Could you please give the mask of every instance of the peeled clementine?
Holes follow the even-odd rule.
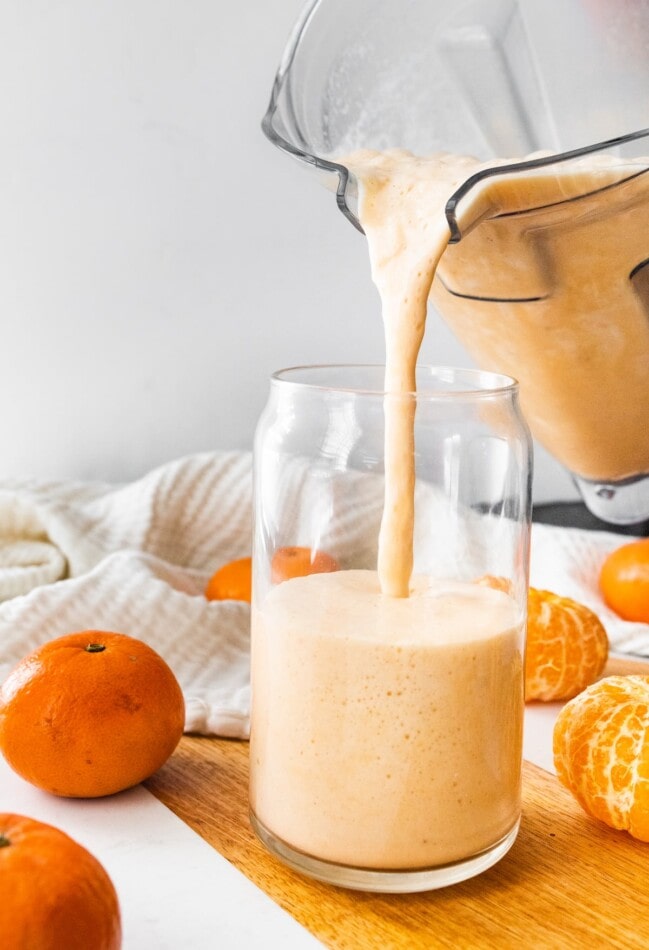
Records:
[[[48,824],[15,814],[0,814],[0,942],[3,950],[117,950],[121,945],[121,922],[117,893],[106,871],[93,855],[62,831]]]
[[[301,546],[287,546],[278,548],[274,553],[271,562],[271,578],[273,585],[290,579],[317,573],[324,573],[337,571],[339,566],[336,560],[328,553]]]
[[[610,676],[592,685],[566,704],[556,720],[553,741],[555,766],[560,780],[589,814],[614,828],[627,830],[633,837],[649,843],[649,676]]]
[[[205,590],[205,597],[209,600],[240,600],[250,603],[251,599],[252,573],[251,557],[246,557],[229,562],[217,570],[209,580]]]
[[[574,600],[549,592],[530,588],[528,595],[528,612],[525,673],[525,700],[552,701],[571,698],[596,680],[603,671],[608,655],[608,638],[604,627],[594,612]]]
[[[624,620],[649,623],[649,537],[622,545],[607,556],[602,565],[599,578],[599,584],[606,604]]]
[[[184,729],[184,702],[181,688],[167,663],[146,643],[122,634],[91,630],[61,637],[45,644],[23,659],[10,674],[0,690],[0,749],[9,765],[27,781],[53,794],[69,797],[94,797],[112,794],[139,783],[158,769],[174,751]]]
[[[503,576],[491,575],[483,575],[475,581],[478,585],[489,587],[496,590],[499,590],[505,593],[511,594],[513,586],[511,580]]]

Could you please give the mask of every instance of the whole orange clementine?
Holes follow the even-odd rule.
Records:
[[[565,705],[556,720],[553,737],[554,763],[560,780],[589,814],[614,828],[627,830],[633,837],[649,843],[649,676],[630,675],[607,677],[590,686]]]
[[[599,584],[605,601],[609,607],[623,619],[649,623],[649,538],[622,545],[607,556],[602,565],[599,578]]]
[[[104,868],[92,854],[62,831],[52,826],[24,816],[2,813],[0,817],[0,919],[1,947],[5,950],[117,950],[121,945],[121,921],[117,895],[112,882]]]
[[[287,546],[279,548],[275,551],[271,561],[271,580],[274,585],[293,578],[306,576],[311,574],[333,572],[339,569],[337,561],[328,553],[301,546]]]
[[[9,765],[27,781],[53,794],[68,797],[94,797],[112,794],[141,782],[159,768],[174,751],[184,729],[184,702],[181,688],[167,663],[143,641],[121,634],[91,630],[60,637],[41,646],[17,665],[0,688],[0,749]]]
[[[601,675],[608,657],[608,638],[604,627],[595,613],[584,605],[570,598],[562,597],[551,592],[530,588],[528,594],[528,610],[525,673],[525,700],[553,701],[572,698]]]
[[[250,603],[251,599],[252,573],[251,557],[245,557],[227,563],[218,569],[210,578],[205,589],[205,597],[209,600],[240,600]]]

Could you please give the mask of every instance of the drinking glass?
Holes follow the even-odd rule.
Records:
[[[441,367],[419,367],[416,393],[384,393],[382,366],[315,366],[280,371],[272,377],[269,398],[256,432],[254,455],[255,516],[252,617],[251,821],[260,839],[284,863],[322,881],[368,891],[401,892],[427,890],[464,880],[495,864],[514,843],[520,822],[524,663],[530,524],[531,440],[518,406],[518,385],[512,378],[487,372]],[[389,594],[377,569],[387,544],[391,562],[406,568],[407,596]],[[385,528],[394,517],[405,514],[399,533]],[[396,413],[406,427],[389,425]]]

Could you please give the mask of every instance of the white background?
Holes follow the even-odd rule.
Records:
[[[0,7],[0,477],[130,479],[171,458],[202,449],[250,448],[256,418],[265,400],[269,372],[299,363],[348,361],[381,362],[383,354],[378,299],[371,283],[364,239],[340,215],[331,196],[306,171],[273,148],[259,131],[276,67],[302,0],[40,0],[6,0]],[[543,453],[536,454],[535,500],[577,497],[567,474]],[[430,321],[421,361],[470,365],[469,359],[435,316]]]

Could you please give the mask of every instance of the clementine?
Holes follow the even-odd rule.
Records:
[[[271,562],[271,580],[274,585],[287,580],[312,574],[334,572],[340,569],[337,561],[328,553],[301,546],[287,546],[278,548],[274,553]]]
[[[252,573],[251,557],[245,557],[227,563],[218,569],[210,578],[205,589],[205,597],[209,600],[240,600],[250,603],[251,599]]]
[[[613,828],[627,830],[633,837],[649,843],[649,676],[609,676],[590,686],[565,705],[556,720],[553,737],[554,761],[559,779],[588,813]]]
[[[649,537],[623,545],[612,552],[607,556],[602,565],[599,578],[599,584],[606,604],[623,619],[649,623]]]
[[[525,675],[525,700],[552,701],[571,698],[597,679],[603,671],[608,655],[608,638],[602,623],[593,611],[572,599],[530,587],[528,594],[528,612]]]
[[[184,700],[179,684],[167,663],[150,647],[140,640],[121,634],[91,630],[60,637],[41,646],[17,665],[0,688],[0,749],[9,765],[27,781],[53,794],[68,797],[94,797],[112,794],[139,783],[159,768],[174,751],[184,729]]]
[[[62,831],[52,826],[24,816],[3,813],[0,817],[0,929],[2,950],[117,950],[121,945],[121,923],[118,899],[113,883],[104,868],[92,854]]]

